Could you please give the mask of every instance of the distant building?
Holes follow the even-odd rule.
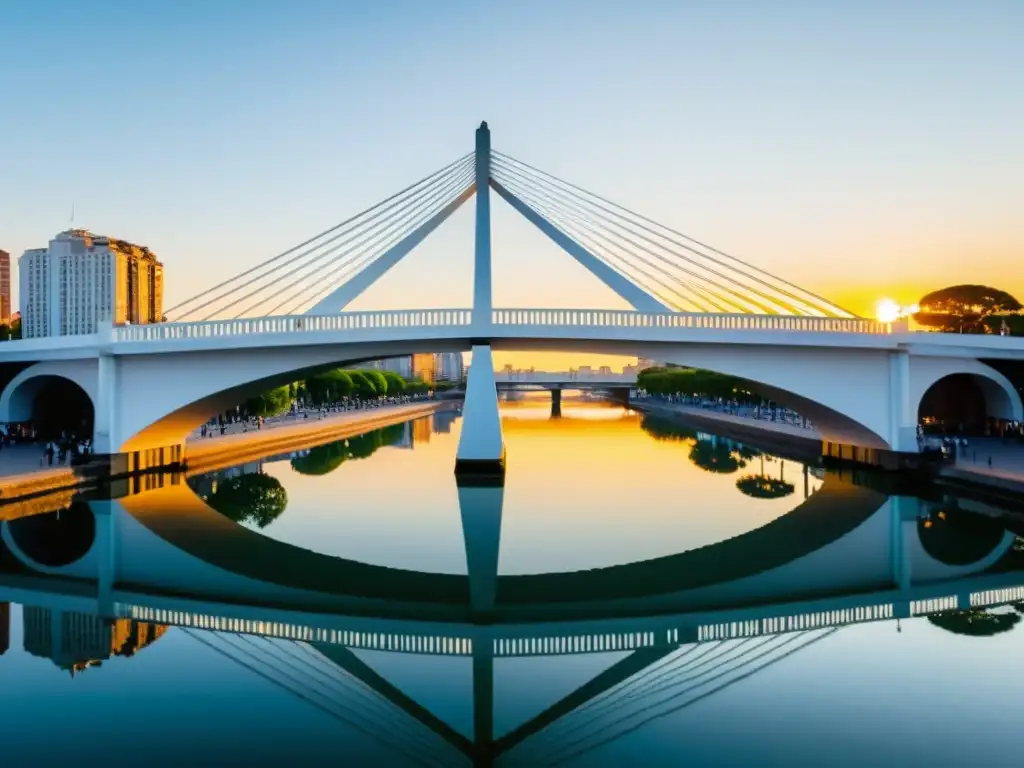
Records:
[[[412,378],[421,380],[427,384],[433,384],[435,381],[435,365],[434,356],[432,353],[412,354]]]
[[[0,250],[0,324],[10,324],[13,311],[11,295],[11,273],[10,256],[8,252]]]
[[[435,379],[438,381],[459,382],[463,380],[465,374],[463,357],[461,353],[439,353],[434,356]]]
[[[167,626],[122,619],[110,621],[86,613],[56,611],[46,608],[25,606],[23,610],[24,648],[30,654],[49,659],[60,668],[71,672],[72,676],[90,667],[96,666],[113,656],[131,656],[159,639],[167,631]]]
[[[397,374],[407,379],[412,379],[412,356],[403,356],[376,361],[373,367],[383,371],[389,371]]]
[[[591,366],[587,365],[582,365],[577,369],[577,373],[579,377],[588,377],[593,375],[593,370]]]
[[[103,320],[116,324],[144,324],[160,322],[163,316],[163,266],[148,248],[113,238],[95,235],[84,229],[73,229],[59,233],[45,249],[29,249],[21,257],[19,263],[20,298],[22,309],[22,338],[92,334]]]
[[[599,375],[611,375],[612,373],[610,366],[604,365],[599,367],[598,372]]]
[[[623,366],[622,373],[625,375],[631,375],[636,376],[642,369],[637,365],[628,364]]]

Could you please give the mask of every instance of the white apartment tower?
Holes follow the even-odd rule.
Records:
[[[110,321],[116,324],[142,324],[162,321],[163,266],[148,248],[112,238],[95,235],[83,229],[72,229],[60,233],[51,240],[48,248],[27,250],[19,261],[23,338],[96,333],[99,322]]]
[[[464,362],[462,353],[439,353],[435,355],[435,378],[442,381],[459,382],[463,380],[464,376]]]

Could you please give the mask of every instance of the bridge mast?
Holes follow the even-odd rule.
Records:
[[[472,314],[472,324],[474,328],[490,326],[492,313],[491,227],[490,210],[491,140],[488,124],[484,120],[476,131],[475,146],[475,171],[476,205],[474,279]]]

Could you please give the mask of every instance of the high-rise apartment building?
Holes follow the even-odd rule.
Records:
[[[10,324],[13,311],[11,296],[11,275],[10,256],[8,252],[0,250],[0,324]]]
[[[163,266],[148,248],[105,236],[97,236],[82,228],[60,232],[45,249],[32,249],[25,252],[19,262],[19,279],[23,338],[95,333],[100,322],[111,321],[115,324],[143,324],[161,322],[163,314]]]
[[[373,366],[380,370],[393,372],[407,379],[412,377],[412,357],[407,355],[399,357],[391,358],[378,361]]]
[[[23,610],[23,644],[26,651],[33,655],[51,659],[60,668],[71,671],[72,675],[114,656],[131,656],[159,639],[166,632],[167,626],[121,618],[111,622],[94,615],[27,606]]]
[[[437,381],[459,382],[463,380],[464,376],[464,363],[462,353],[441,353],[435,354],[435,377]]]

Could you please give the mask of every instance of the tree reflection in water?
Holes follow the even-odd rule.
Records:
[[[260,528],[264,528],[272,522],[283,512],[287,505],[287,492],[276,478],[264,474],[254,473],[229,478],[218,483],[216,490],[205,499],[206,503],[217,512],[238,523],[253,523]]]
[[[998,612],[982,609],[944,611],[928,615],[927,618],[930,623],[942,629],[957,634],[971,636],[990,636],[1010,631],[1020,623],[1021,617],[1018,613],[1008,612]]]
[[[380,448],[400,442],[404,435],[405,425],[397,424],[347,439],[312,448],[304,455],[291,459],[291,467],[300,474],[317,476],[331,473],[346,461],[368,458]]]
[[[740,444],[725,438],[720,438],[693,430],[656,417],[644,416],[640,428],[659,441],[692,443],[689,454],[690,461],[705,471],[722,474],[730,474],[746,467],[750,460],[763,455],[761,451]]]

